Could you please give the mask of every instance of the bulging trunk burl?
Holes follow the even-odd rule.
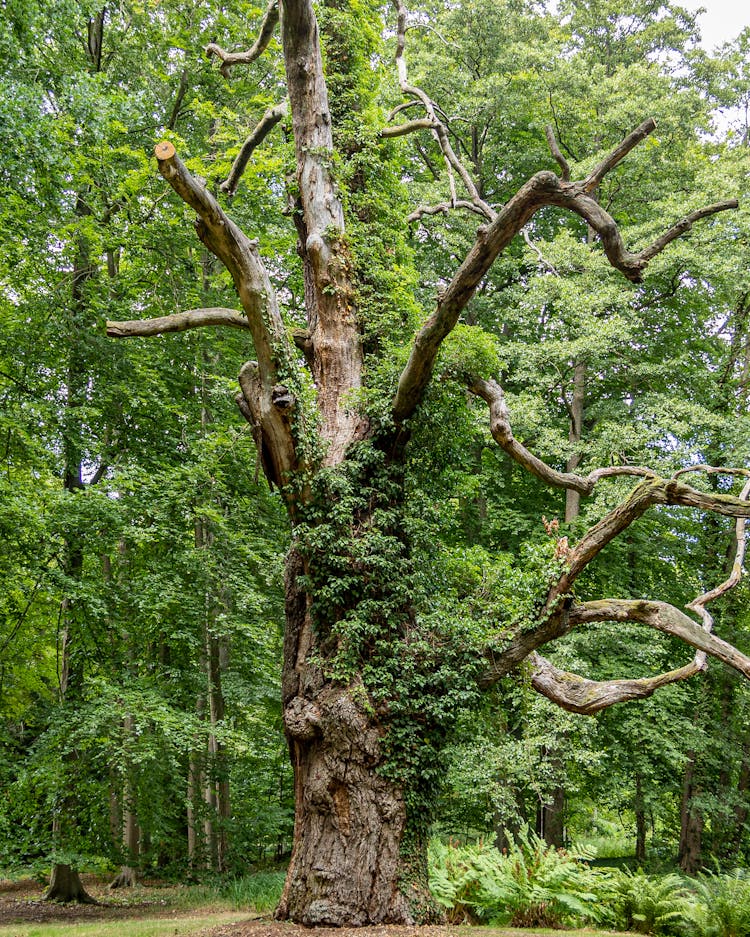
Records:
[[[425,917],[428,908],[424,849],[405,855],[407,843],[423,842],[423,837],[415,836],[415,823],[409,819],[401,785],[389,776],[386,751],[387,707],[374,703],[358,672],[345,682],[326,675],[326,670],[335,667],[336,651],[322,636],[323,629],[314,619],[312,595],[306,590],[310,567],[294,549],[287,559],[287,620],[283,680],[284,723],[295,777],[295,830],[291,861],[277,916],[310,926],[327,925],[406,924]],[[327,662],[321,649],[328,647]]]
[[[289,918],[305,925],[359,925],[385,923],[410,923],[413,917],[401,883],[401,846],[407,822],[404,800],[397,786],[377,772],[382,763],[381,730],[350,689],[325,683],[316,693],[294,696],[285,709],[285,723],[294,767],[296,804],[294,843],[289,871],[278,912],[279,918]]]

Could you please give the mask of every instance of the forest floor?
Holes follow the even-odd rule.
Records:
[[[82,877],[85,888],[98,903],[89,905],[66,905],[43,901],[44,886],[31,878],[12,882],[0,880],[0,937],[56,937],[67,933],[72,925],[78,937],[202,937],[311,937],[402,937],[536,937],[553,934],[557,937],[605,937],[605,932],[589,930],[579,931],[540,931],[447,925],[411,927],[387,926],[348,929],[330,928],[311,930],[294,924],[273,921],[269,915],[254,914],[247,910],[232,910],[224,903],[206,900],[205,890],[200,896],[189,887],[148,884],[124,891],[109,891],[106,879],[88,875]]]

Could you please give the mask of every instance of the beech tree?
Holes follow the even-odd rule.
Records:
[[[490,204],[461,155],[441,103],[410,80],[407,65],[408,12],[399,0],[395,12],[395,71],[402,100],[386,119],[377,105],[377,57],[384,24],[375,8],[322,5],[322,38],[312,0],[271,0],[252,48],[236,54],[212,43],[206,49],[226,77],[272,50],[280,28],[287,98],[268,110],[244,143],[220,189],[227,197],[236,192],[254,151],[277,125],[289,125],[295,154],[285,185],[303,273],[305,328],[297,328],[278,281],[279,263],[233,220],[211,184],[193,175],[169,139],[155,149],[160,174],[196,216],[197,236],[229,272],[241,309],[218,307],[184,310],[157,319],[108,322],[112,337],[152,336],[204,326],[247,330],[255,356],[240,369],[237,407],[252,429],[262,470],[287,507],[292,540],[286,562],[286,620],[282,688],[285,728],[295,775],[296,813],[293,851],[278,915],[309,925],[347,925],[424,920],[432,914],[426,885],[425,854],[429,809],[441,776],[440,758],[458,709],[509,674],[524,672],[534,689],[570,712],[589,714],[623,701],[641,699],[704,670],[708,654],[750,678],[750,658],[714,634],[707,606],[740,578],[750,482],[737,494],[704,490],[689,482],[695,474],[750,475],[747,470],[691,464],[664,478],[651,466],[609,465],[581,474],[547,464],[515,437],[501,382],[501,369],[477,328],[460,325],[461,316],[495,261],[542,208],[557,208],[583,219],[613,268],[632,284],[640,282],[649,263],[697,223],[738,206],[734,198],[712,203],[673,220],[646,247],[628,248],[614,216],[596,199],[599,186],[656,128],[649,118],[576,177],[551,127],[546,132],[552,169],[540,169],[501,205]],[[507,457],[543,484],[586,498],[613,479],[635,483],[576,543],[553,536],[554,551],[535,573],[536,592],[525,616],[483,632],[442,623],[415,568],[418,506],[410,505],[409,465],[429,390],[446,368],[463,381],[467,407],[473,399],[486,406],[492,437]],[[680,506],[736,519],[735,563],[730,577],[689,604],[694,617],[660,599],[578,598],[575,584],[604,548],[653,507]],[[396,138],[422,134],[445,167],[446,199],[405,212],[401,228],[431,215],[469,211],[479,222],[474,242],[410,337],[402,339],[419,313],[398,234],[384,232],[369,200],[386,176],[394,194],[399,189]],[[598,681],[561,670],[538,652],[545,644],[597,622],[634,622],[682,640],[696,651],[693,660],[664,674]],[[459,326],[462,350],[453,362],[441,363],[441,351]],[[392,213],[404,200],[396,193],[388,210]]]

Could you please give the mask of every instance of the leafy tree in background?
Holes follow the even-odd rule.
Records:
[[[240,368],[238,406],[250,425],[267,479],[279,489],[292,525],[292,546],[287,556],[283,688],[284,722],[295,772],[296,810],[294,847],[279,914],[310,925],[407,922],[429,914],[423,874],[427,827],[446,743],[458,714],[519,667],[534,689],[571,712],[590,713],[697,674],[709,653],[750,677],[750,659],[712,634],[703,603],[693,606],[703,623],[654,598],[597,599],[598,569],[588,565],[607,548],[612,559],[650,508],[694,507],[705,514],[742,518],[750,514],[746,496],[686,483],[701,448],[689,441],[674,458],[662,423],[653,429],[653,445],[624,444],[620,433],[614,459],[582,476],[552,441],[542,461],[514,436],[502,383],[514,384],[513,362],[474,315],[494,264],[530,222],[554,229],[560,208],[582,222],[569,241],[572,254],[597,255],[599,239],[608,263],[634,285],[699,221],[721,231],[716,215],[737,205],[732,199],[703,207],[668,181],[653,153],[655,123],[649,119],[622,138],[624,115],[584,150],[549,130],[547,166],[522,183],[504,170],[500,152],[480,154],[481,128],[469,147],[462,145],[438,96],[411,81],[406,66],[407,10],[398,4],[396,37],[397,89],[385,78],[380,11],[373,6],[322,4],[318,20],[309,0],[284,0],[280,20],[286,87],[251,132],[231,167],[222,156],[206,175],[234,194],[255,151],[275,125],[290,125],[294,145],[264,183],[295,226],[300,260],[263,249],[268,229],[259,218],[257,239],[249,239],[192,165],[179,157],[180,138],[166,139],[155,148],[161,174],[194,214],[200,242],[226,266],[243,311],[213,304],[150,319],[108,322],[110,336],[148,336],[206,326],[228,326],[249,336],[256,358]],[[489,408],[491,435],[506,456],[504,475],[515,491],[535,491],[537,482],[592,498],[594,506],[565,536],[531,539],[518,530],[494,565],[503,588],[467,590],[463,570],[434,543],[429,502],[446,487],[446,473],[425,484],[441,453],[440,425],[466,437],[477,416],[474,400]],[[695,661],[652,677],[588,680],[560,668],[537,653],[543,644],[607,620],[647,625],[697,648]],[[417,168],[449,184],[439,201],[415,206],[410,221],[459,210],[470,212],[480,228],[437,235],[445,250],[442,273],[419,282],[412,250],[404,239],[408,203],[400,180]],[[207,46],[227,76],[274,50],[279,7],[269,4],[255,44],[245,53],[228,53],[214,41]],[[658,58],[688,21],[683,14],[632,50],[633,69],[645,53]],[[649,201],[619,208],[613,194],[632,183],[632,175],[649,174]],[[612,78],[611,37],[604,37],[603,77]],[[561,320],[557,302],[543,308],[548,332]],[[423,133],[409,157],[392,141]],[[644,419],[619,390],[621,416]],[[651,457],[644,468],[629,459],[643,447]],[[381,92],[394,106],[388,121],[379,107]],[[252,175],[244,180],[252,198],[262,180]],[[645,15],[659,17],[665,5],[644,4]],[[633,254],[622,239],[627,237],[647,246]],[[597,379],[611,356],[602,352]],[[657,231],[653,217],[669,219]],[[212,153],[221,141],[214,127]],[[700,183],[695,172],[680,180]]]
[[[140,869],[226,868],[242,852],[274,849],[288,826],[289,782],[269,730],[281,717],[268,689],[276,684],[280,593],[272,573],[280,563],[278,508],[257,485],[252,445],[251,432],[233,429],[234,409],[215,370],[216,359],[238,360],[236,335],[191,336],[161,347],[111,349],[101,326],[111,308],[141,313],[211,301],[223,288],[220,277],[180,225],[164,216],[144,151],[157,127],[170,126],[205,140],[215,117],[201,99],[207,85],[214,100],[226,85],[204,64],[196,67],[181,47],[199,20],[219,36],[223,20],[195,4],[172,4],[157,15],[139,3],[112,6],[33,3],[9,6],[0,35],[10,67],[3,77],[3,145],[13,156],[2,169],[3,215],[17,235],[0,247],[3,475],[0,481],[1,560],[4,584],[0,646],[4,855],[11,864],[53,859],[53,898],[87,900],[74,867],[94,859],[123,862],[118,884],[129,884]],[[270,763],[259,775],[258,790],[278,804],[276,825],[262,832],[258,817],[236,824],[229,818],[227,784],[242,770],[238,788],[249,790],[245,775],[270,750]],[[145,48],[171,49],[147,74],[137,67]],[[192,824],[184,811],[193,767]],[[231,453],[245,468],[226,472]],[[233,543],[228,530],[243,530],[242,543]],[[185,830],[195,832],[192,855]]]

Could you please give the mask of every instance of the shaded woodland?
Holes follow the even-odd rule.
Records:
[[[748,591],[742,576],[750,471],[750,280],[748,273],[750,33],[710,55],[698,48],[694,16],[661,0],[561,0],[555,13],[526,0],[419,4],[289,0],[269,4],[129,0],[105,5],[39,2],[7,5],[0,19],[4,229],[0,258],[0,871],[52,869],[49,897],[87,900],[76,871],[108,868],[117,887],[145,876],[194,880],[289,864],[279,916],[312,925],[407,923],[434,917],[425,867],[429,839],[489,840],[504,848],[532,829],[551,845],[585,844],[601,856],[685,870],[747,864],[750,781]]]

